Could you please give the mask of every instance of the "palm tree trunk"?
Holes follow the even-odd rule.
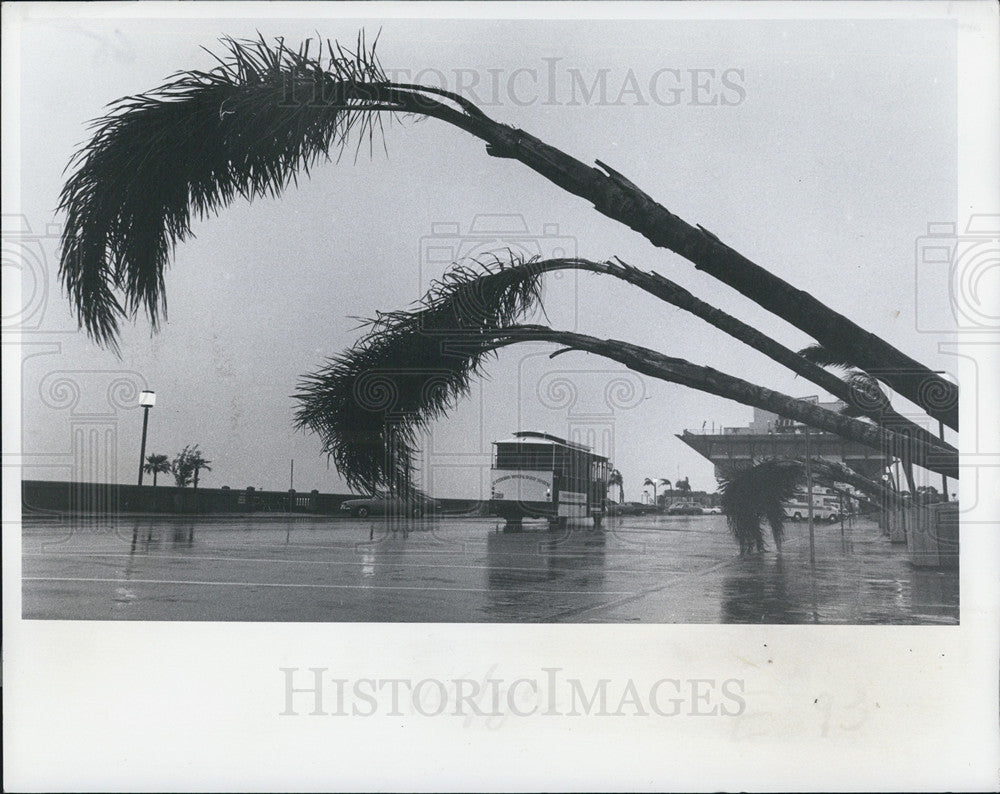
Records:
[[[592,202],[596,210],[638,232],[656,246],[672,251],[812,337],[828,350],[889,385],[895,391],[953,429],[958,430],[958,388],[906,354],[735,251],[703,227],[693,227],[669,211],[616,171],[597,160],[598,169],[590,166],[522,130],[494,121],[468,100],[447,91],[407,85],[382,84],[347,87],[354,99],[387,102],[406,112],[429,116],[450,123],[485,141],[489,155],[518,160],[564,190]],[[460,111],[416,91],[432,93],[458,104]],[[373,102],[374,109],[388,109]]]
[[[904,430],[929,445],[940,448],[953,457],[956,467],[958,451],[936,436],[900,414],[887,404],[878,407],[866,405],[845,381],[740,320],[701,300],[679,285],[655,272],[645,272],[623,262],[594,262],[579,259],[565,260],[534,261],[530,266],[543,272],[565,269],[579,269],[614,276],[702,319],[809,380],[850,406],[859,408],[865,416],[893,431]]]
[[[877,426],[835,413],[808,402],[757,385],[708,367],[697,365],[619,340],[602,340],[591,336],[551,329],[544,326],[522,326],[495,331],[493,347],[497,348],[525,341],[545,341],[563,345],[566,349],[590,352],[616,361],[637,372],[763,409],[854,441],[884,453],[900,456],[905,451],[913,451],[927,469],[957,478],[957,466],[942,462],[941,455],[916,439],[908,440]]]
[[[426,104],[420,112],[454,123],[487,142],[487,152],[493,156],[517,159],[566,191],[591,201],[599,212],[632,228],[658,247],[669,249],[812,337],[831,352],[851,361],[948,426],[958,430],[958,388],[915,360],[806,293],[794,287],[742,255],[701,227],[693,227],[666,209],[617,172],[597,160],[602,170],[589,166],[523,131],[498,123],[482,114],[428,113]]]
[[[868,495],[881,504],[901,508],[904,504],[897,490],[890,489],[881,484],[843,466],[831,467],[829,462],[820,458],[813,458],[811,463],[814,468],[814,475],[823,480],[845,483]],[[802,458],[795,459],[804,465],[806,461]]]
[[[904,457],[902,463],[903,468],[907,482],[910,494],[916,497],[917,492],[915,480],[913,472],[913,461],[908,457]]]

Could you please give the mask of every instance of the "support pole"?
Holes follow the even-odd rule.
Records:
[[[949,501],[947,476],[943,473],[941,474],[942,490],[942,498],[944,502]],[[942,421],[939,421],[939,437],[943,442],[944,438],[944,426]]]
[[[810,554],[810,560],[811,566],[815,564],[814,518],[813,513],[812,480],[810,437],[810,428],[806,424],[805,429],[806,453],[807,506]]]
[[[144,406],[144,416],[143,420],[141,444],[138,480],[138,485],[143,486],[143,480],[147,432],[149,412],[149,406]]]

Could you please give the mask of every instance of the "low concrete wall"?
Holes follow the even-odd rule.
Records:
[[[340,503],[359,496],[355,494],[324,494],[317,491],[305,492],[218,488],[182,488],[165,485],[133,485],[81,482],[24,480],[22,484],[22,515],[39,516],[67,514],[103,516],[124,513],[204,514],[221,513],[286,512],[326,515],[340,515]],[[460,499],[439,499],[443,513],[465,515],[485,515],[485,503],[478,500]]]

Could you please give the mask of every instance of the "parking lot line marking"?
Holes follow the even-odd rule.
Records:
[[[62,552],[24,552],[21,557],[33,557],[50,558],[54,556],[121,558],[127,558],[135,560],[191,560],[221,562],[276,563],[342,566],[372,565],[387,567],[405,565],[406,568],[439,568],[481,570],[497,569],[498,566],[443,563],[412,562],[408,560],[381,560],[373,563],[360,558],[355,560],[311,560],[264,558],[179,555],[159,554],[132,554],[116,552],[84,551]],[[606,569],[617,574],[640,574],[647,573],[680,574],[689,572],[674,568],[649,568],[641,570],[617,569]],[[546,572],[550,569],[546,566],[531,567],[525,566],[517,567],[499,566],[504,571],[539,572]],[[560,555],[558,559],[579,558],[585,560],[587,555]]]
[[[154,584],[200,586],[292,588],[323,589],[336,589],[429,591],[484,593],[496,591],[485,588],[440,587],[432,586],[316,584],[308,583],[225,582],[221,581],[169,580],[120,578],[58,577],[22,577],[22,582],[64,582],[121,584]],[[624,596],[632,594],[632,591],[553,590],[540,589],[520,589],[516,590],[504,590],[503,593],[520,593],[554,595]]]

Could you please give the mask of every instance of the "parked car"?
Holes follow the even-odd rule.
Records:
[[[700,515],[704,512],[701,506],[692,502],[674,502],[667,510],[667,515]]]
[[[703,508],[703,514],[718,515],[722,514],[722,508],[717,506],[707,507]]]
[[[656,509],[654,506],[644,504],[637,502],[626,502],[624,503],[608,503],[607,508],[608,515],[613,516],[634,516],[643,515]]]
[[[340,508],[341,513],[348,513],[353,517],[364,518],[370,515],[382,515],[420,517],[426,514],[435,513],[441,510],[441,503],[424,496],[414,497],[409,499],[385,494],[376,494],[369,497],[350,499],[341,503]]]

